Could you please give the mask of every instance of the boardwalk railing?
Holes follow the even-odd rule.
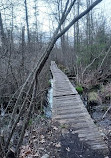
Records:
[[[70,123],[74,128],[76,133],[78,133],[78,138],[79,136],[80,140],[84,141],[91,146],[92,149],[97,150],[103,150],[106,152],[108,152],[108,147],[104,140],[103,139],[97,127],[94,123],[86,109],[79,95],[75,89],[72,85],[67,76],[59,69],[54,61],[51,62],[51,67],[50,67],[53,78],[53,102],[52,115],[52,119],[54,119],[60,122],[61,123],[69,124]]]

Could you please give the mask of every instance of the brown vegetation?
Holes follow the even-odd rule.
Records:
[[[77,85],[81,85],[87,89],[103,84],[109,83],[104,88],[104,93],[101,89],[101,93],[102,98],[106,98],[106,97],[110,92],[110,83],[111,73],[110,68],[111,64],[110,47],[111,38],[109,37],[110,33],[110,29],[107,35],[106,26],[103,19],[97,26],[98,19],[94,20],[95,18],[92,9],[103,0],[95,0],[94,2],[89,0],[85,4],[86,6],[83,12],[83,8],[84,2],[80,3],[79,0],[74,0],[70,2],[69,0],[64,1],[60,0],[58,1],[54,0],[55,8],[54,13],[52,10],[53,19],[56,19],[56,23],[58,24],[57,28],[53,30],[53,35],[50,31],[51,37],[48,41],[45,37],[45,33],[39,30],[38,21],[38,12],[37,0],[34,0],[34,4],[33,8],[34,14],[34,22],[32,25],[30,22],[29,9],[29,5],[28,0],[18,2],[12,1],[11,3],[6,1],[2,2],[2,5],[0,5],[0,47],[0,68],[1,66],[0,75],[0,114],[1,112],[0,121],[0,125],[2,128],[0,147],[2,151],[2,155],[8,156],[10,150],[14,145],[16,155],[20,154],[19,153],[19,149],[22,143],[23,138],[29,122],[34,113],[39,114],[40,110],[43,112],[44,101],[45,99],[48,87],[48,81],[50,78],[50,61],[54,59],[67,75],[74,79]],[[27,29],[23,26],[19,25],[16,18],[17,14],[17,10],[16,9],[19,5],[19,10],[24,5],[25,18],[24,22]],[[72,41],[70,29],[72,26],[73,28],[74,36]],[[13,139],[17,135],[18,140],[15,146]],[[80,28],[81,23],[83,27],[84,26],[82,31]],[[57,41],[60,37],[60,42],[57,43]],[[49,5],[53,2],[48,1]],[[82,22],[81,18],[85,18]],[[83,21],[86,22],[85,26]],[[44,3],[47,4],[46,0]],[[7,17],[5,21],[5,16]],[[17,129],[20,128],[21,130]]]

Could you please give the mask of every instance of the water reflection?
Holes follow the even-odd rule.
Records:
[[[47,107],[44,107],[46,117],[51,118],[52,114],[53,98],[53,79],[50,79],[51,86],[48,91],[47,95],[48,105]]]

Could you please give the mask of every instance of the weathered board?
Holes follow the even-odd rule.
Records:
[[[86,109],[79,95],[71,83],[66,75],[59,69],[54,61],[51,62],[51,67],[50,67],[53,78],[53,102],[52,115],[52,119],[58,120],[61,123],[69,124],[69,123],[74,127],[76,134],[77,132],[80,139],[80,140],[84,141],[91,146],[92,149],[97,150],[103,150],[107,152],[108,152],[108,147],[101,135],[100,132],[97,127],[94,123]]]

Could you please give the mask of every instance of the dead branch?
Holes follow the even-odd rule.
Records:
[[[10,121],[9,129],[10,128],[11,128],[11,132],[9,134],[6,145],[6,147],[7,149],[10,143],[10,139],[11,140],[13,134],[18,122],[19,122],[20,118],[23,113],[23,111],[26,106],[27,100],[28,100],[28,96],[31,90],[31,89],[33,86],[35,80],[35,76],[32,81],[28,91],[26,95],[25,99],[23,103],[18,116],[17,117],[17,118],[14,123],[13,126],[12,125]],[[37,94],[38,97],[41,93],[45,92],[43,91],[45,90],[41,91]],[[45,91],[47,90],[46,88]],[[10,127],[12,126],[12,128]],[[31,102],[30,101],[30,103],[31,103]]]
[[[99,67],[99,71],[100,70],[105,60],[109,53],[111,49],[111,46],[110,46],[107,52],[106,53],[106,54],[103,59]]]
[[[27,102],[27,98],[33,86],[35,78],[32,80],[31,84],[28,90],[26,97],[25,98],[24,102],[23,103],[20,110],[19,115],[17,116],[17,119],[15,120],[14,124],[13,124],[13,120],[14,118],[13,117],[9,125],[9,128],[11,128],[11,132],[9,133],[8,139],[7,139],[6,147],[8,149],[8,147],[10,143],[10,140],[11,140],[14,131],[18,122],[18,123],[25,107]],[[12,126],[12,124],[14,125]],[[12,128],[11,128],[12,127]]]
[[[103,0],[97,0],[90,6],[88,7],[90,8],[88,8],[79,15],[72,20],[60,33],[56,35],[56,37],[57,39],[67,32],[70,28],[72,26],[79,20],[88,13],[97,5]]]
[[[103,54],[103,50],[102,53],[100,55],[93,59],[91,63],[85,67],[85,68],[82,73],[82,79],[83,81],[84,74],[89,67]]]
[[[12,114],[11,119],[9,126],[11,128],[11,132],[9,133],[9,137],[8,137],[6,145],[6,148],[7,150],[14,131],[18,122],[19,121],[25,107],[27,102],[27,98],[32,89],[33,88],[33,97],[32,97],[28,112],[27,119],[22,129],[22,131],[20,139],[18,143],[17,147],[19,147],[21,143],[25,130],[25,129],[27,125],[27,121],[30,117],[30,114],[32,109],[32,105],[33,101],[35,92],[35,87],[34,89],[33,87],[34,85],[35,79],[38,78],[38,74],[39,75],[47,60],[54,46],[54,45],[59,37],[61,37],[64,33],[70,29],[70,27],[85,15],[91,10],[99,3],[103,0],[96,0],[89,8],[84,11],[79,15],[72,20],[67,27],[66,27],[59,33],[58,33],[60,30],[62,23],[62,19],[61,19],[59,24],[51,39],[51,40],[48,45],[45,51],[42,55],[38,62],[37,63],[35,67],[29,75],[27,79],[23,85],[21,89],[16,102],[14,106],[14,109]],[[30,86],[27,92],[27,94],[23,103],[20,110],[19,114],[17,118],[14,123],[14,118],[16,110],[17,105],[18,107],[19,101],[26,86],[29,82],[29,81],[32,76],[33,76],[33,78],[31,82]],[[17,153],[17,148],[16,151]]]
[[[19,103],[19,101],[22,96],[22,94],[25,88],[29,81],[29,80],[36,70],[36,69],[37,63],[35,67],[29,75],[22,87],[19,94],[15,104],[14,107],[12,114],[10,124],[9,122],[9,127],[12,126],[13,122],[13,119],[17,109],[17,107]],[[29,87],[29,89],[30,89],[30,88]]]
[[[26,129],[28,125],[31,114],[33,107],[34,103],[34,99],[36,95],[37,85],[36,81],[33,88],[33,92],[31,100],[29,107],[28,113],[25,119],[24,124],[22,128],[22,130],[19,141],[18,142],[15,152],[17,154],[18,154],[19,148],[22,143],[25,132]]]
[[[61,27],[61,20],[60,23],[57,28],[56,31],[55,31],[50,43],[49,44],[45,51],[45,52],[42,56],[38,63],[38,66],[36,70],[36,75],[38,75],[41,71],[45,64],[54,46],[54,45],[59,37],[61,37],[64,33],[70,29],[70,27],[80,19],[89,12],[91,11],[89,10],[92,10],[96,5],[102,1],[103,0],[96,0],[93,4],[79,15],[72,20],[67,27],[65,27],[59,34],[58,32]]]
[[[69,30],[71,26],[85,15],[91,10],[99,3],[103,0],[96,0],[92,5],[78,16],[72,20],[68,26],[61,31],[62,32],[58,34],[59,30],[61,27],[62,23],[62,19],[61,19],[59,24],[55,32],[54,33],[53,37],[52,37],[51,41],[47,47],[45,51],[38,62],[34,69],[30,74],[23,86],[18,97],[15,105],[14,108],[11,119],[11,122],[13,122],[13,118],[16,111],[16,108],[18,104],[20,98],[25,87],[29,81],[30,78],[35,71],[36,71],[36,76],[38,76],[38,75],[41,71],[45,64],[45,63],[47,60],[50,54],[50,53],[52,50],[54,46],[54,45],[59,37],[61,37],[65,32]]]
[[[109,111],[110,111],[111,107],[111,106],[110,106],[105,113],[102,118],[103,119],[104,119]]]
[[[65,9],[61,19],[61,23],[62,25],[69,14],[76,1],[77,0],[72,1],[72,2],[69,7],[68,10],[67,9],[66,7]],[[69,0],[68,0],[66,4],[66,6],[68,6]],[[65,11],[67,10],[67,12]],[[65,12],[66,12],[66,13],[65,14]]]
[[[14,98],[20,89],[21,88],[23,87],[21,85],[13,95],[9,101],[7,106],[4,112],[4,116],[2,118],[2,122],[4,120],[5,116],[5,114],[8,108],[11,104],[12,99]]]

